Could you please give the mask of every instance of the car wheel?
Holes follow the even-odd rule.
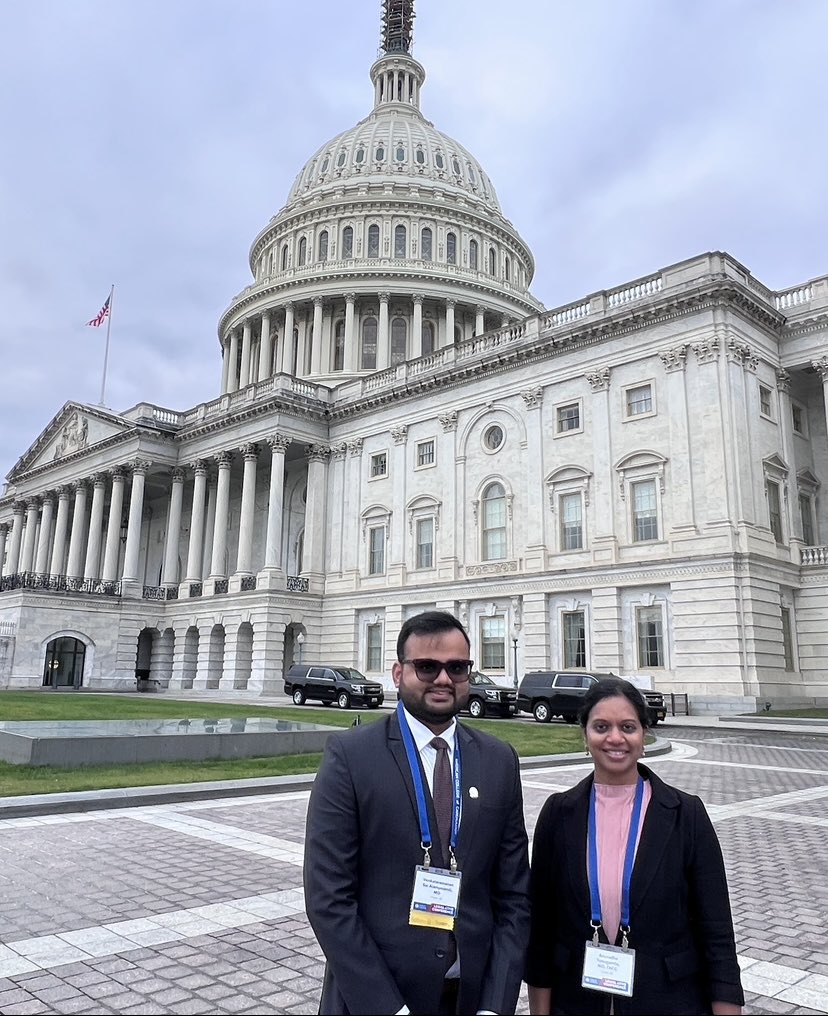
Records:
[[[539,701],[534,704],[532,711],[534,717],[537,722],[546,723],[551,721],[551,715],[549,704],[545,701]]]
[[[350,708],[350,699],[348,694],[344,690],[338,694],[337,699],[337,703],[338,707],[342,709],[346,709]]]
[[[577,716],[574,714],[565,714],[563,717],[564,722],[568,724],[573,724],[577,722]]]
[[[471,699],[468,706],[469,711],[471,718],[482,718],[485,714],[485,706],[479,699]]]
[[[292,697],[293,703],[300,706],[305,703],[306,699],[305,693],[300,689],[298,688],[293,691]]]

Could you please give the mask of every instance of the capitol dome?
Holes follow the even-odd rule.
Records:
[[[383,4],[382,53],[369,70],[375,101],[369,115],[319,148],[298,173],[284,206],[264,227],[251,245],[249,264],[255,281],[236,296],[218,324],[224,364],[221,391],[232,391],[281,372],[336,387],[357,377],[436,354],[440,349],[510,325],[543,308],[528,290],[535,270],[531,251],[502,211],[494,187],[478,159],[424,117],[419,103],[426,70],[411,54],[413,11],[412,0],[388,0]]]

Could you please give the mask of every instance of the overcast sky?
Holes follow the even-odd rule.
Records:
[[[5,474],[67,400],[99,401],[105,330],[84,327],[116,283],[107,405],[122,410],[141,400],[181,410],[218,395],[221,371],[216,322],[234,295],[249,282],[248,249],[259,229],[281,208],[297,172],[319,145],[366,115],[373,104],[368,72],[379,43],[379,0],[3,0],[0,4],[0,392],[0,477]],[[498,190],[502,207],[534,251],[537,268],[532,290],[549,308],[616,286],[703,251],[725,248],[771,288],[781,289],[828,273],[828,233],[825,40],[828,36],[828,2],[812,0],[418,0],[414,53],[428,71],[421,105],[427,117],[479,157]]]

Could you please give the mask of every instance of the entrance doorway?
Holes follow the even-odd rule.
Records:
[[[54,639],[47,644],[44,670],[43,685],[51,687],[71,687],[78,688],[82,686],[86,647],[80,640],[72,637],[65,636]]]

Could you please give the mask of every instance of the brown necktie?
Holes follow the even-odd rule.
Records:
[[[443,854],[444,862],[448,863],[454,800],[452,781],[451,765],[449,759],[447,742],[442,737],[434,737],[429,744],[436,749],[437,754],[434,772],[432,796],[437,823],[438,832]]]

